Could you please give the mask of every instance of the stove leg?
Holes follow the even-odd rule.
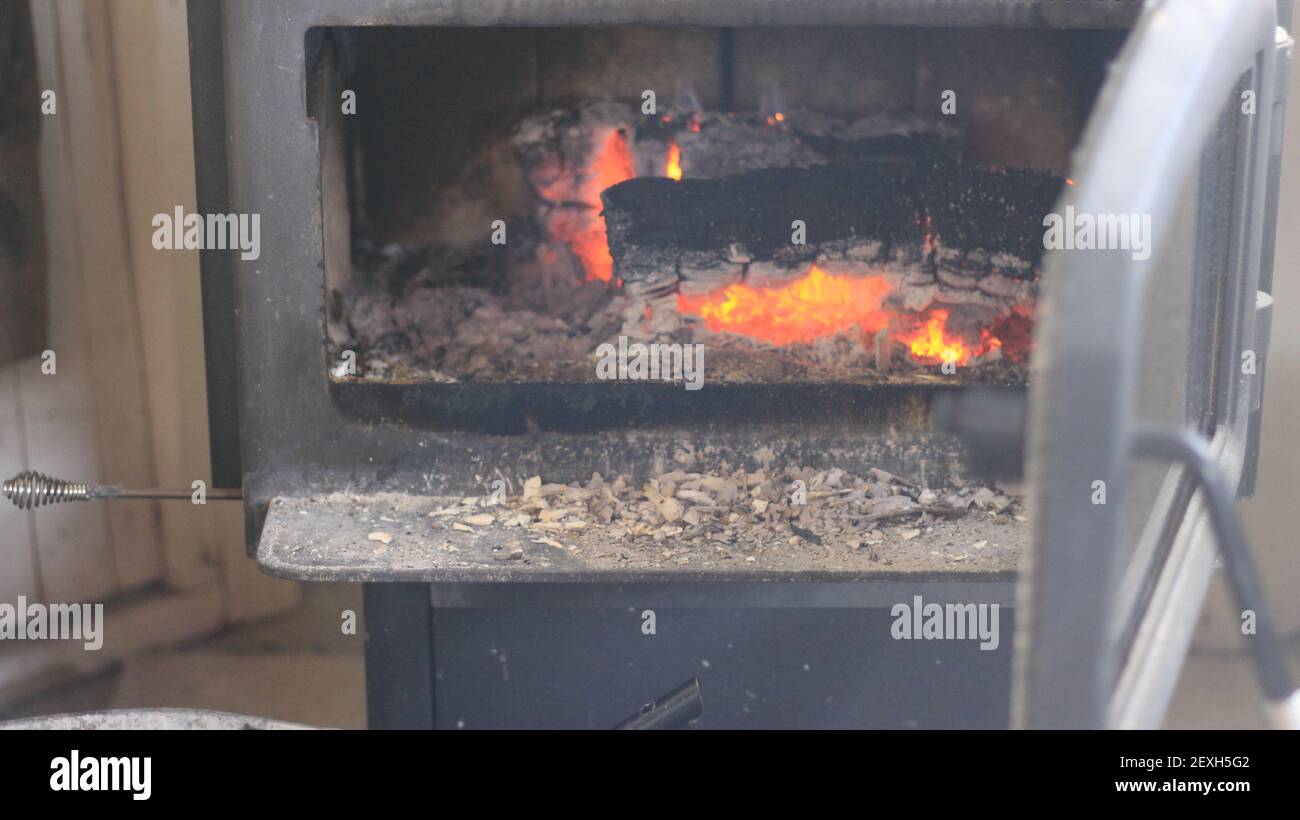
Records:
[[[433,610],[428,585],[416,583],[365,583],[363,587],[365,630],[367,723],[369,729],[435,729],[434,690]]]

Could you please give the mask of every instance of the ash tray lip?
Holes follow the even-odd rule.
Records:
[[[708,384],[700,391],[688,391],[678,385],[655,383],[400,383],[348,382],[331,385],[329,398],[343,417],[353,423],[392,425],[431,431],[515,435],[539,432],[582,434],[612,431],[737,428],[807,426],[845,426],[859,431],[932,430],[931,408],[936,396],[989,386],[1010,391],[1028,391],[1025,384],[957,383],[937,380],[927,383],[869,385],[845,383]]]
[[[734,583],[846,582],[875,584],[891,604],[917,590],[917,584],[953,582],[1015,586],[1025,547],[1012,548],[987,565],[955,565],[933,556],[933,543],[915,538],[913,560],[893,566],[872,563],[864,554],[837,565],[794,551],[782,561],[718,561],[684,566],[645,555],[646,560],[622,566],[608,555],[595,557],[529,541],[523,549],[525,556],[518,556],[517,536],[496,530],[451,535],[419,527],[428,520],[422,507],[440,503],[439,498],[379,494],[352,496],[277,496],[271,500],[255,556],[262,570],[278,578],[318,581],[456,583],[616,583],[703,582],[725,586]],[[404,514],[385,509],[387,517],[400,516],[408,520],[388,521],[394,537],[381,547],[366,538],[368,523],[357,516],[387,504],[410,508]],[[1026,537],[1033,526],[1028,522],[1016,525]]]

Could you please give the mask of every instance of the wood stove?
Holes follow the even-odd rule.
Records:
[[[1228,377],[1243,342],[1263,356],[1252,290],[1266,295],[1262,201],[1269,117],[1275,117],[1273,35],[1250,29],[1233,42],[1253,58],[1208,87],[1215,114],[1188,118],[1192,144],[1165,165],[1160,197],[1131,203],[1150,173],[1100,149],[1138,81],[1130,73],[1164,43],[1158,9],[1131,38],[1140,3],[896,2],[443,3],[438,0],[256,4],[190,3],[201,211],[261,214],[261,258],[204,254],[205,308],[216,484],[244,487],[250,552],[266,572],[290,578],[367,582],[372,720],[377,725],[611,725],[634,705],[701,671],[710,725],[999,725],[1009,721],[1012,590],[1022,580],[1043,641],[1082,630],[1072,658],[1024,649],[1023,722],[1099,724],[1183,525],[1196,517],[1186,478],[1162,468],[1130,475],[1122,436],[1136,410],[1230,440],[1233,472],[1245,475],[1260,382]],[[1005,639],[990,652],[943,641],[920,650],[890,634],[892,608],[913,603],[1001,606]],[[1052,248],[1044,226],[1093,214],[1131,242],[1122,249]],[[935,664],[963,665],[965,681],[937,706]],[[1032,481],[1019,486],[1027,396],[1033,395]],[[1148,308],[1165,319],[1140,322],[1127,272],[1142,264]],[[1064,705],[1045,686],[1086,665]],[[1133,155],[1145,161],[1168,147],[1135,134]],[[1233,118],[1244,90],[1260,95],[1252,120]],[[1101,587],[1095,600],[1077,601],[1068,579]],[[1094,481],[1113,487],[1108,504],[1088,500]]]

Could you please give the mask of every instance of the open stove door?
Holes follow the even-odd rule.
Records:
[[[1209,443],[1221,479],[1242,494],[1252,489],[1271,298],[1272,259],[1287,69],[1290,58],[1290,3],[1271,0],[1181,0],[1149,3],[1109,76],[1075,157],[1073,181],[1057,208],[1066,235],[1095,217],[1104,249],[1087,250],[1085,237],[1047,254],[1030,395],[1027,462],[1036,540],[1020,586],[1013,722],[1020,727],[1155,727],[1163,720],[1216,560],[1216,542],[1192,476],[1180,465],[1134,459],[1135,435],[1141,427],[1190,431]]]

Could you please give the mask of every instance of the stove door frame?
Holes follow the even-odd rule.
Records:
[[[1151,586],[1131,641],[1124,641],[1115,612],[1126,596],[1122,585],[1124,484],[1136,425],[1138,356],[1145,284],[1152,270],[1127,251],[1053,252],[1045,258],[1044,312],[1054,319],[1039,325],[1031,387],[1028,471],[1036,509],[1035,549],[1021,585],[1013,721],[1021,727],[1158,727],[1171,694],[1215,563],[1216,548],[1198,498],[1160,525],[1171,537],[1165,551],[1150,555]],[[1231,487],[1249,486],[1250,449],[1256,440],[1262,377],[1240,375],[1238,352],[1253,349],[1262,359],[1267,329],[1271,258],[1262,251],[1275,223],[1277,161],[1286,84],[1279,82],[1292,42],[1280,28],[1273,0],[1228,3],[1150,3],[1124,48],[1086,128],[1072,176],[1085,182],[1067,192],[1059,206],[1090,214],[1151,214],[1153,225],[1173,225],[1184,180],[1195,171],[1222,109],[1205,100],[1227,100],[1245,72],[1259,103],[1246,125],[1238,162],[1219,341],[1205,357],[1193,355],[1188,376],[1195,380],[1197,365],[1216,368],[1214,452]],[[1105,504],[1092,501],[1096,480],[1109,487]],[[1160,255],[1162,235],[1155,233],[1151,257]]]

